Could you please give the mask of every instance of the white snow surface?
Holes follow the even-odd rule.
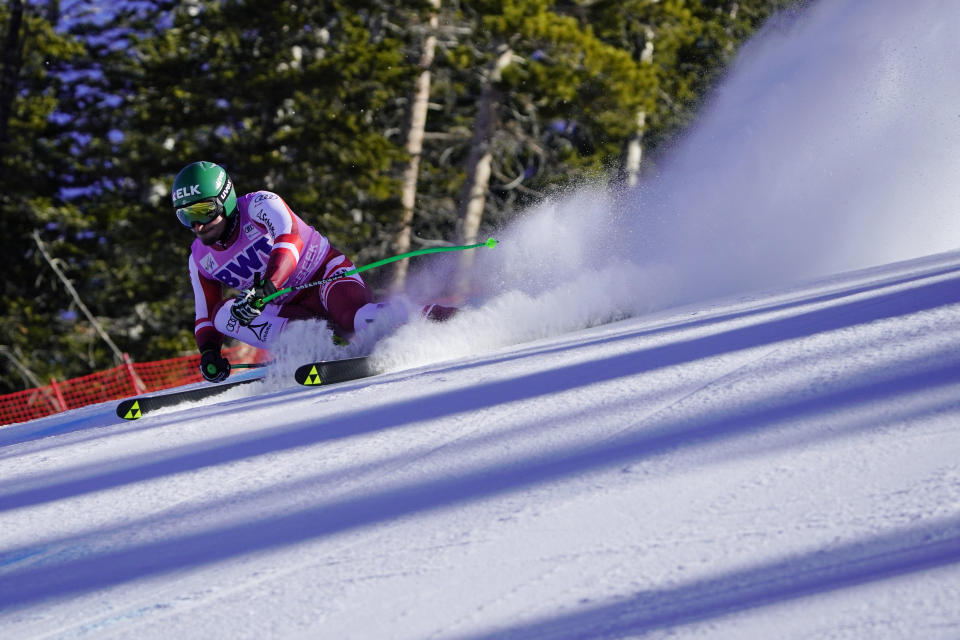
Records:
[[[458,317],[440,326],[415,321],[381,338],[337,351],[318,327],[304,326],[279,353],[280,363],[264,382],[124,423],[110,402],[0,429],[0,638],[618,639],[623,638],[959,638],[960,632],[960,296],[958,123],[960,50],[953,40],[960,2],[836,0],[811,3],[797,15],[774,21],[747,47],[693,130],[636,190],[618,195],[586,188],[530,211],[497,235],[502,245],[474,256],[473,296]],[[372,349],[378,376],[328,387],[298,388],[286,381],[292,363]],[[421,262],[410,296],[428,295],[446,279],[454,257]]]
[[[0,430],[0,636],[7,638],[541,638],[712,637],[957,638],[960,632],[960,255],[952,253],[839,276],[807,285],[681,308],[325,388],[237,389],[229,396],[130,422],[119,422],[110,403]],[[468,329],[470,312],[440,329]]]

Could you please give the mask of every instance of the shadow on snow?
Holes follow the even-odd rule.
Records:
[[[414,399],[340,415],[328,422],[308,421],[248,434],[241,442],[231,438],[229,443],[174,453],[148,463],[131,462],[127,467],[94,474],[71,473],[68,480],[30,479],[28,488],[19,489],[11,482],[0,495],[0,511],[53,501],[165,476],[360,434],[393,428],[409,423],[478,411],[487,407],[569,390],[727,353],[798,338],[958,302],[960,298],[960,283],[957,278],[837,305],[691,339],[629,352],[593,362],[585,362]],[[935,383],[952,378],[954,364],[938,375],[947,377],[923,376],[918,384]]]
[[[960,518],[879,535],[825,549],[818,549],[773,562],[676,587],[641,592],[606,605],[585,607],[583,611],[517,625],[486,634],[464,636],[459,640],[499,640],[508,638],[570,640],[589,637],[598,640],[611,640],[703,621],[764,606],[922,572],[960,562]]]
[[[248,553],[277,548],[452,505],[458,505],[624,463],[634,463],[680,446],[692,446],[759,430],[773,422],[843,406],[873,402],[899,394],[960,383],[960,353],[945,362],[929,362],[921,372],[889,371],[888,376],[795,402],[783,397],[776,406],[750,407],[726,416],[668,421],[652,430],[636,429],[594,445],[506,462],[440,480],[432,480],[201,532],[32,566],[14,566],[36,550],[12,549],[0,556],[0,566],[8,565],[0,579],[0,602],[5,609],[61,595],[92,591],[143,577],[213,563]],[[150,463],[35,487],[9,490],[0,495],[0,509],[19,508],[330,440],[463,413],[610,380],[694,360],[953,303],[960,299],[960,286],[953,280],[847,303],[702,337],[640,350],[592,362],[583,363],[354,412],[319,425],[310,421],[199,451],[193,450]],[[609,612],[595,615],[593,611],[517,629],[517,633],[552,633],[553,624],[600,625],[605,615],[612,635],[654,627],[672,620],[694,619],[954,562],[960,559],[960,522],[953,521],[928,533],[934,537],[946,535],[945,541],[924,541],[906,546],[900,543],[923,532],[918,530],[810,555],[693,586],[637,596],[629,602],[610,605]],[[869,548],[892,547],[893,551],[863,560],[853,559],[865,543]],[[662,611],[671,601],[691,603]],[[651,611],[646,602],[661,603]],[[96,533],[77,536],[78,542]]]
[[[0,602],[12,606],[59,595],[99,589],[142,577],[217,562],[244,554],[286,546],[445,507],[462,504],[620,464],[638,462],[678,447],[702,444],[757,430],[781,417],[820,411],[823,407],[873,401],[891,393],[960,382],[960,367],[952,366],[819,396],[802,402],[737,414],[713,421],[695,422],[684,420],[653,433],[634,431],[596,445],[508,462],[438,480],[431,480],[311,507],[287,514],[262,517],[258,520],[116,550],[94,551],[81,558],[66,559],[43,566],[10,567],[0,578]],[[0,566],[31,554],[31,549],[13,549],[0,557]],[[958,546],[955,554],[937,555],[952,562],[960,553]]]

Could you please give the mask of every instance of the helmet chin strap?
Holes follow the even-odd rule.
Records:
[[[236,228],[239,218],[235,210],[234,213],[226,218],[228,223],[225,227],[218,240],[221,245],[226,245],[232,234]]]

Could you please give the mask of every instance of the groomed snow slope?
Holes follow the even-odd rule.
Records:
[[[114,418],[109,404],[0,430],[0,637],[72,637],[203,638],[520,638],[729,637],[954,638],[960,635],[960,346],[960,254],[945,254],[784,289],[681,308],[470,357],[327,388],[273,390],[124,423]],[[441,327],[414,327],[415,331],[468,332],[477,310]]]
[[[274,377],[266,386],[128,423],[115,419],[112,406],[95,406],[0,430],[0,638],[441,638],[960,638],[960,313],[960,154],[960,48],[955,45],[960,3],[943,0],[820,0],[789,19],[777,19],[751,42],[687,135],[635,191],[616,195],[585,189],[526,213],[498,235],[500,247],[476,255],[473,304],[447,325],[408,325],[375,345],[380,376],[328,388],[291,389]],[[448,260],[420,264],[412,292],[429,297],[448,276]],[[296,342],[286,365],[329,341],[320,334]]]

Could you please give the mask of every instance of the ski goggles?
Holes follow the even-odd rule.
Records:
[[[205,224],[211,221],[223,212],[224,208],[222,203],[216,198],[204,200],[182,207],[176,209],[176,215],[181,224],[188,228],[192,228],[195,223]]]

